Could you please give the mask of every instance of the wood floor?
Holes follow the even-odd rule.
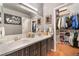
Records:
[[[48,56],[79,56],[79,48],[75,48],[71,46],[68,44],[60,43],[62,44],[57,44],[57,51],[55,52],[48,52]]]

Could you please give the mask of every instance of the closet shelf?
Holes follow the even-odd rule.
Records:
[[[62,10],[58,12],[60,13],[68,10],[66,9]]]
[[[69,15],[71,13],[67,13],[65,14],[59,15],[59,17],[66,16],[64,15]]]

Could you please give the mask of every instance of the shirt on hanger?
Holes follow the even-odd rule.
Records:
[[[78,36],[77,41],[79,41],[79,33]]]
[[[63,16],[61,22],[61,28],[66,28],[67,26],[66,20],[66,16]]]
[[[59,18],[58,25],[58,29],[60,29],[61,22],[61,18]]]
[[[73,43],[74,33],[70,32],[69,42],[73,47]]]
[[[73,16],[72,17],[72,29],[77,29],[78,27],[78,19],[76,15],[75,15]]]

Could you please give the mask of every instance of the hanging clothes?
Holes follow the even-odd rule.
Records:
[[[69,44],[73,46],[73,42],[74,34],[73,32],[70,32],[69,43],[71,43]]]
[[[64,41],[67,42],[69,41],[70,32],[66,32],[64,37]]]
[[[79,28],[79,14],[77,14],[78,24],[78,30]]]
[[[78,27],[78,20],[77,15],[75,15],[71,17],[72,21],[72,29],[77,29]]]
[[[62,20],[62,26],[63,28],[67,28],[68,26],[67,22],[66,24],[67,16],[63,16],[62,18],[63,22]]]
[[[68,27],[66,28],[70,28],[72,24],[71,21],[70,16],[67,16],[66,18],[66,22]]]
[[[78,44],[78,48],[79,46],[79,32],[78,35],[78,39],[77,37]]]
[[[66,28],[67,26],[66,20],[66,16],[63,16],[62,19],[61,24],[61,28]]]
[[[57,19],[56,24],[56,29],[58,29],[58,23],[59,19]]]
[[[78,47],[78,41],[77,40],[78,36],[78,32],[75,31],[74,33],[73,44],[74,47]]]
[[[79,32],[78,35],[77,41],[79,41]]]
[[[60,29],[61,24],[61,20],[62,20],[60,16],[58,23],[58,29]]]

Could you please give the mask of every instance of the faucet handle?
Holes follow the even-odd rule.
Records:
[[[19,40],[18,37],[15,37],[14,39],[15,41]]]

